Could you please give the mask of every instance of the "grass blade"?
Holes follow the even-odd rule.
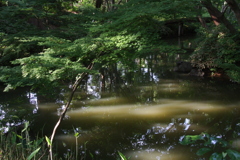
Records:
[[[121,160],[127,160],[127,159],[122,153],[118,151],[118,153],[121,158]]]
[[[38,148],[30,154],[27,158],[27,160],[31,160],[39,151],[41,147]]]

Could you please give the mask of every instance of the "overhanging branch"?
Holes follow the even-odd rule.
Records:
[[[52,143],[55,136],[57,130],[63,119],[64,118],[67,111],[70,106],[72,100],[75,92],[77,89],[77,88],[88,73],[87,72],[83,72],[83,73],[78,76],[80,77],[78,77],[73,85],[71,93],[69,97],[69,99],[65,106],[64,110],[62,111],[58,121],[57,122],[53,130],[51,137],[51,143]],[[49,146],[50,159],[52,160],[52,145]],[[91,70],[94,64],[92,63],[87,67],[89,71],[90,70]]]

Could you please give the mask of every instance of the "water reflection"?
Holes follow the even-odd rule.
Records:
[[[129,70],[117,64],[101,70],[101,74],[89,76],[76,93],[70,109],[59,129],[56,138],[56,143],[58,143],[58,148],[63,155],[69,152],[74,151],[76,140],[74,136],[74,130],[79,132],[80,136],[77,140],[79,144],[79,153],[87,159],[106,159],[110,160],[119,158],[117,150],[121,152],[132,159],[146,160],[157,159],[172,159],[176,160],[195,159],[200,159],[195,155],[197,148],[187,146],[183,146],[178,143],[188,134],[195,135],[205,132],[234,141],[233,145],[238,147],[240,129],[239,125],[236,121],[239,117],[239,109],[240,105],[239,96],[239,85],[212,78],[189,77],[188,75],[172,73],[173,63],[170,61],[176,57],[167,56],[168,60],[162,60],[167,54],[161,54],[137,59],[135,62],[136,66],[133,70]],[[23,103],[13,103],[7,95],[9,100],[1,98],[0,110],[2,120],[6,120],[7,124],[21,122],[20,119],[27,119],[26,109],[30,109],[29,114],[35,113],[35,117],[32,120],[33,129],[37,132],[41,131],[44,136],[51,134],[52,129],[55,124],[62,109],[65,107],[63,101],[58,99],[52,102],[38,102],[38,96],[28,91],[18,95]],[[26,111],[13,121],[10,117],[23,108]],[[67,99],[69,95],[69,89],[64,88],[60,94]],[[19,104],[22,104],[19,110]]]
[[[27,89],[22,88],[22,89],[17,90],[15,91],[11,91],[7,93],[4,93],[0,92],[0,131],[4,133],[8,132],[9,131],[11,127],[19,126],[23,124],[25,122],[29,120],[31,120],[32,115],[34,111],[35,107],[34,107],[30,104],[30,100],[29,93]]]
[[[184,100],[164,99],[156,100],[157,104],[151,105],[132,104],[114,105],[108,102],[109,99],[107,98],[99,100],[99,106],[96,106],[98,100],[96,100],[93,107],[87,106],[90,104],[86,103],[86,107],[71,110],[68,114],[70,123],[76,126],[84,126],[86,130],[83,133],[79,140],[79,144],[88,141],[89,145],[97,150],[97,148],[92,146],[98,145],[103,146],[105,149],[100,149],[101,152],[106,149],[110,152],[114,152],[120,146],[121,150],[124,149],[126,155],[131,156],[131,159],[154,159],[158,158],[163,159],[171,158],[178,159],[188,159],[190,154],[193,156],[189,159],[194,159],[196,153],[192,152],[188,152],[188,155],[179,152],[180,147],[178,143],[183,137],[186,134],[199,134],[206,131],[210,132],[215,132],[211,125],[209,126],[205,123],[212,118],[212,115],[218,114],[222,115],[231,111],[233,105],[221,105],[216,101],[208,101],[198,102],[190,100]],[[58,137],[62,141],[69,144],[74,143],[74,136],[69,136],[69,134]],[[105,143],[109,141],[114,144],[115,147],[109,150]],[[86,125],[91,123],[90,127]],[[124,103],[128,101],[120,101]],[[115,96],[113,99],[117,99]],[[98,126],[97,128],[93,126]],[[184,147],[185,150],[188,150]]]
[[[198,102],[187,100],[162,100],[156,101],[160,104],[150,105],[138,105],[134,104],[116,105],[109,105],[109,98],[104,100],[99,100],[100,106],[88,107],[81,108],[72,110],[67,113],[72,119],[80,119],[85,117],[109,119],[114,118],[120,118],[124,117],[129,119],[144,118],[148,118],[150,119],[158,117],[159,119],[164,118],[170,118],[176,116],[187,114],[189,112],[196,112],[208,114],[211,113],[227,112],[226,111],[230,110],[230,107],[222,106],[217,102],[208,101],[204,102]],[[94,104],[97,104],[97,99]]]
[[[149,148],[145,150],[131,151],[133,152],[126,153],[126,155],[131,155],[131,159],[136,160],[181,160],[179,159],[184,160],[191,159],[191,155],[188,154],[187,156],[185,153],[185,155],[180,151],[177,153],[172,154],[168,151],[172,148],[170,146],[170,148],[166,150],[157,148]]]
[[[37,94],[35,93],[29,92],[27,95],[29,99],[30,103],[30,104],[35,105],[35,108],[33,110],[33,114],[37,113],[38,109],[38,101]]]
[[[95,99],[84,101],[86,105],[90,106],[94,106],[98,105],[99,106],[114,105],[122,104],[127,103],[131,103],[131,102],[128,98],[120,97],[109,97],[107,98]]]

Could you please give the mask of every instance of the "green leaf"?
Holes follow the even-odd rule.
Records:
[[[41,147],[38,148],[30,154],[27,158],[27,160],[31,160],[39,151]]]
[[[188,135],[184,137],[186,138],[182,139],[184,140],[180,142],[180,144],[185,145],[191,144],[196,142],[198,140],[203,140],[203,136],[199,135]]]
[[[228,146],[228,142],[221,139],[218,139],[219,143],[223,146],[221,147],[227,147]]]
[[[227,155],[227,153],[226,152],[222,152],[222,155],[224,159]]]
[[[67,146],[66,143],[62,142],[63,146],[66,147]]]
[[[233,160],[239,160],[240,158],[240,153],[234,150],[230,149],[229,149],[226,151],[229,157]]]
[[[79,133],[77,132],[73,135],[77,138],[79,137]]]
[[[51,140],[46,136],[45,137],[45,138],[48,144],[48,146],[51,146],[52,144]]]
[[[94,158],[94,156],[90,151],[89,153],[92,159]]]
[[[121,160],[127,160],[127,159],[122,153],[118,151],[118,153],[121,158]]]
[[[213,153],[209,159],[210,160],[223,160],[222,154],[218,153],[214,152],[216,153]]]
[[[199,156],[203,155],[208,152],[212,150],[213,149],[207,148],[202,148],[198,150],[196,154]]]
[[[29,126],[29,121],[28,121],[24,123],[24,129],[20,132],[22,132],[26,131]]]
[[[22,136],[17,134],[18,133],[12,132],[14,136],[12,136],[12,139],[15,143],[17,136],[19,139],[23,139],[23,137]]]

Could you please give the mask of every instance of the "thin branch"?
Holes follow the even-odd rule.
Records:
[[[52,143],[55,136],[57,130],[60,124],[65,116],[65,115],[67,111],[70,106],[71,102],[75,92],[77,89],[77,88],[82,81],[84,77],[88,74],[87,72],[83,72],[83,73],[79,75],[79,76],[76,80],[72,88],[72,92],[71,93],[68,101],[65,106],[64,110],[62,111],[58,121],[57,122],[53,130],[51,137],[51,143]],[[50,159],[52,160],[52,145],[49,146]],[[91,70],[93,66],[93,63],[92,63],[88,66],[88,70]]]

